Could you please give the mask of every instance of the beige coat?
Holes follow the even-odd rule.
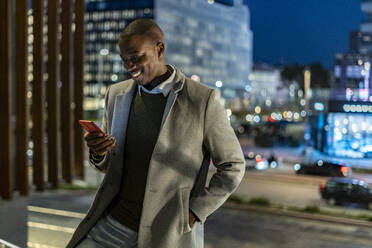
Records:
[[[202,237],[202,225],[208,216],[221,206],[239,184],[244,174],[245,168],[245,163],[241,148],[219,99],[218,92],[202,84],[185,77],[177,68],[173,89],[170,91],[163,116],[160,133],[151,158],[148,174],[138,238],[138,248],[195,248],[196,237]],[[86,216],[78,227],[67,247],[75,247],[84,237],[94,225],[118,192],[122,178],[124,143],[130,105],[136,85],[132,79],[111,86],[107,93],[102,128],[106,132],[116,137],[117,143],[116,148],[106,155],[103,161],[94,165],[106,173],[103,181],[97,193],[94,201]],[[211,179],[208,187],[204,187],[210,158],[218,169]],[[191,228],[188,223],[190,208],[202,222]]]

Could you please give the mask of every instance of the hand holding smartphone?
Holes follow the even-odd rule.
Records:
[[[115,137],[112,136],[103,132],[93,121],[83,120],[79,120],[80,125],[88,132],[84,135],[86,143],[93,155],[99,156],[103,156],[109,151],[113,149],[116,145],[116,141]]]

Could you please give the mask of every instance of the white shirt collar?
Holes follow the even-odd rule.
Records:
[[[157,86],[151,90],[147,90],[146,88],[141,85],[138,85],[138,90],[140,97],[141,95],[141,91],[143,91],[150,94],[157,94],[162,93],[166,98],[172,88],[174,83],[173,81],[175,77],[176,72],[174,67],[172,65],[168,65],[172,68],[173,71],[170,77]]]

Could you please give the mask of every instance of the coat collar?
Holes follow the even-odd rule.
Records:
[[[152,94],[157,94],[162,93],[164,97],[167,97],[169,93],[172,88],[174,83],[174,79],[176,72],[174,67],[170,65],[167,65],[167,69],[168,71],[169,69],[168,68],[171,68],[171,75],[165,80],[152,89],[151,90],[147,90],[144,86],[140,85],[138,85],[138,92],[141,97],[141,91]]]
[[[117,138],[117,149],[121,150],[124,146],[124,142],[126,134],[126,131],[131,104],[135,90],[137,85],[131,78],[123,83],[120,92],[116,95],[115,100],[113,113],[113,117],[111,129],[111,134]],[[162,129],[167,118],[172,109],[173,106],[177,99],[178,94],[183,88],[185,82],[185,78],[184,74],[179,71],[175,66],[176,73],[173,81],[173,86],[169,93],[163,115],[160,129]]]
[[[173,79],[173,86],[171,90],[172,91],[177,94],[180,90],[181,91],[185,82],[185,76],[179,69],[174,66],[171,67],[173,67],[175,71],[175,75]],[[118,95],[131,94],[131,96],[133,96],[134,88],[137,84],[135,83],[133,79],[128,79],[130,80],[123,81],[127,83],[124,83],[120,92]]]

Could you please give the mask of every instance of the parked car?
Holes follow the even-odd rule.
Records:
[[[343,205],[347,204],[354,203],[358,204],[368,209],[370,203],[372,203],[372,194],[371,190],[364,181],[352,178],[336,178],[331,179],[326,182],[322,183],[319,188],[322,199],[326,200],[329,204],[334,205]]]
[[[352,174],[352,170],[349,166],[342,163],[329,161],[319,160],[314,163],[308,164],[296,164],[294,165],[294,169],[296,174],[309,174],[323,176],[344,177],[351,176]]]
[[[263,170],[268,168],[269,166],[268,160],[261,155],[259,154],[254,154],[253,152],[249,152],[249,153],[244,155],[245,157],[246,165],[246,169],[252,169]]]

